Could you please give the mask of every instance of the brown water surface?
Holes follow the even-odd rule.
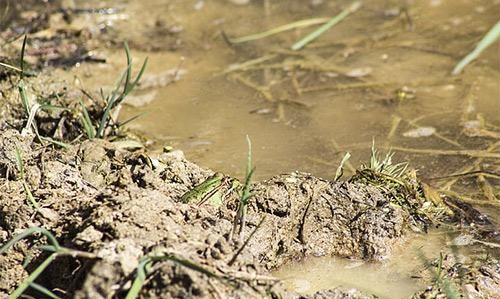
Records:
[[[425,277],[424,263],[426,263],[426,258],[434,259],[439,252],[444,249],[448,237],[445,233],[436,231],[427,235],[416,235],[412,237],[410,242],[405,243],[403,248],[398,248],[394,257],[388,261],[373,263],[332,257],[308,258],[297,264],[285,265],[273,274],[282,279],[288,289],[301,293],[313,293],[319,290],[335,287],[355,288],[382,298],[407,298],[419,290],[425,288],[427,279],[418,279],[421,275]]]
[[[475,161],[474,156],[448,154],[437,155],[427,150],[461,151],[485,149],[499,139],[500,112],[499,42],[491,47],[460,76],[452,77],[450,72],[456,62],[471,49],[479,39],[496,21],[500,4],[494,1],[416,1],[409,8],[413,30],[404,17],[389,16],[399,8],[398,1],[367,1],[363,7],[298,54],[288,52],[291,43],[312,30],[307,28],[231,47],[221,37],[222,30],[230,36],[240,36],[305,18],[336,15],[347,1],[327,1],[316,7],[306,1],[273,1],[267,11],[260,1],[244,6],[235,6],[225,1],[151,1],[131,2],[125,9],[128,20],[116,26],[130,35],[136,48],[155,46],[161,50],[146,54],[151,58],[149,73],[156,74],[179,66],[187,72],[178,82],[156,90],[153,103],[140,108],[126,108],[123,118],[143,112],[147,115],[130,125],[160,140],[157,146],[170,145],[184,150],[187,156],[205,166],[241,176],[246,152],[245,135],[249,135],[253,141],[258,178],[264,178],[279,173],[295,170],[307,171],[320,176],[331,177],[345,151],[351,151],[354,168],[368,158],[372,138],[380,146],[405,147],[411,152],[397,152],[396,160],[409,160],[413,166],[419,169],[422,177],[434,177],[461,171],[464,166]],[[267,55],[278,55],[276,59],[256,65],[257,69],[222,74],[231,65]],[[149,33],[158,24],[183,28],[177,37],[181,41],[177,50],[170,52],[172,37]],[[436,130],[434,134],[417,138],[407,137],[417,127],[430,127]],[[397,92],[406,87],[415,97],[398,101]],[[344,74],[362,70],[370,71],[365,77],[349,78]],[[270,91],[267,97],[242,81],[248,81]],[[479,131],[474,136],[464,133],[465,126],[476,126]],[[483,161],[492,170],[498,170],[498,159]],[[390,135],[391,127],[396,119],[400,123]],[[412,149],[423,149],[423,154],[412,153]],[[356,85],[369,87],[336,89]]]

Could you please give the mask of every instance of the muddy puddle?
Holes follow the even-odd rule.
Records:
[[[362,291],[367,294],[371,294],[379,298],[409,298],[419,290],[425,288],[430,281],[426,274],[425,264],[428,260],[436,258],[443,252],[452,252],[457,256],[472,255],[482,251],[480,247],[464,246],[451,248],[452,240],[457,237],[457,233],[435,230],[423,236],[416,234],[407,236],[406,241],[395,248],[393,257],[389,260],[376,263],[335,257],[309,257],[299,262],[285,265],[273,274],[282,279],[287,288],[296,292],[306,294],[312,294],[320,290],[335,287],[354,288]]]
[[[243,136],[248,133],[254,141],[255,160],[259,162],[257,176],[261,178],[298,169],[331,178],[345,151],[353,153],[351,161],[355,168],[368,153],[372,138],[381,146],[402,148],[396,159],[411,161],[424,177],[435,177],[461,171],[463,166],[475,158],[467,155],[437,154],[432,150],[455,151],[484,148],[497,137],[477,137],[498,130],[500,120],[498,114],[499,72],[498,43],[486,51],[476,63],[459,79],[448,76],[455,62],[470,49],[475,40],[470,37],[488,28],[497,19],[490,11],[499,10],[499,4],[491,1],[416,1],[409,6],[411,29],[403,16],[394,16],[400,8],[398,1],[369,1],[358,11],[317,41],[315,45],[297,54],[285,52],[296,39],[313,29],[308,28],[230,47],[220,36],[221,31],[232,37],[253,33],[304,18],[327,17],[340,3],[325,1],[315,5],[305,1],[273,1],[266,7],[261,1],[244,6],[235,6],[225,1],[200,1],[199,7],[190,2],[171,1],[165,6],[162,1],[147,1],[148,5],[139,8],[129,7],[130,22],[147,14],[149,19],[180,24],[183,43],[177,51],[179,59],[162,59],[161,54],[148,54],[153,61],[151,73],[179,66],[186,72],[177,83],[155,90],[151,103],[143,107],[124,109],[124,119],[141,112],[147,115],[130,125],[161,140],[158,146],[171,145],[181,149],[200,164],[241,176],[245,144]],[[277,56],[246,70],[222,74],[232,65],[273,55]],[[476,134],[466,131],[471,126],[483,131]],[[168,18],[170,11],[181,12],[175,17]]]
[[[3,7],[0,61],[11,69],[0,73],[0,128],[0,244],[5,244],[23,229],[35,226],[50,230],[65,249],[36,282],[27,284],[26,296],[42,298],[41,285],[64,298],[352,298],[453,298],[451,289],[470,298],[494,298],[500,288],[499,245],[500,153],[500,43],[496,42],[458,76],[449,75],[457,61],[469,52],[490,27],[497,22],[500,0],[363,1],[360,8],[299,52],[289,47],[316,27],[301,28],[245,43],[235,43],[233,39],[303,19],[333,17],[352,1],[250,1],[236,6],[233,0],[47,1],[25,6],[15,2]],[[37,233],[0,255],[0,295],[9,294],[50,255],[38,247]],[[106,107],[105,98],[126,66],[122,42],[126,40],[132,52],[134,75],[144,59],[149,58],[146,73],[122,105],[116,106],[101,136],[92,135],[84,121],[99,127]],[[17,94],[23,79],[32,98],[66,109],[30,113],[35,133],[30,131]],[[247,151],[246,134],[252,139],[252,156],[256,169],[249,202],[241,208]],[[17,61],[22,45],[22,32],[30,32],[25,59],[28,66],[38,75],[20,77]],[[338,174],[337,169],[346,152],[353,154]],[[194,189],[210,199],[187,196]],[[138,283],[141,264],[148,278]],[[384,161],[384,153],[391,149],[395,155]],[[221,197],[212,206],[214,193]]]

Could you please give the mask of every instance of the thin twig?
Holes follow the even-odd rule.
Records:
[[[388,147],[384,146],[381,148],[387,149],[391,149],[395,151],[408,152],[418,154],[446,155],[457,156],[465,156],[481,158],[487,158],[500,159],[500,153],[494,153],[485,151],[477,150],[447,150],[425,149],[419,149],[399,147],[394,146]]]

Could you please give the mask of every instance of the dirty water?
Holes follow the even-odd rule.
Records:
[[[351,161],[355,168],[368,154],[372,138],[379,146],[445,150],[483,149],[497,138],[464,135],[465,125],[478,125],[483,130],[499,132],[500,120],[498,114],[500,86],[498,43],[489,49],[458,79],[448,75],[457,60],[470,50],[480,35],[496,21],[496,15],[490,12],[500,9],[499,1],[417,1],[410,5],[413,31],[406,29],[403,18],[388,15],[398,6],[398,1],[369,1],[358,11],[317,41],[319,50],[309,49],[304,50],[323,59],[313,63],[327,63],[349,71],[364,69],[371,70],[365,77],[333,80],[324,77],[339,76],[332,71],[316,72],[308,77],[308,70],[296,69],[303,74],[304,89],[331,85],[373,82],[394,84],[369,89],[327,90],[297,94],[287,81],[291,75],[283,75],[281,69],[237,73],[260,85],[275,88],[272,101],[266,100],[255,90],[244,85],[231,75],[221,74],[229,65],[265,56],[277,49],[285,49],[311,29],[304,29],[258,41],[229,47],[220,36],[221,30],[232,36],[245,35],[303,18],[329,16],[338,12],[343,3],[327,1],[315,6],[297,1],[271,1],[268,17],[261,2],[236,7],[224,1],[202,1],[194,2],[168,1],[169,5],[163,5],[164,1],[147,1],[146,5],[128,7],[130,23],[147,14],[151,20],[162,20],[183,26],[183,31],[179,35],[184,41],[175,54],[164,61],[161,53],[150,53],[152,72],[179,67],[187,71],[178,82],[156,90],[152,102],[144,107],[124,109],[123,119],[142,112],[146,115],[129,126],[159,139],[157,146],[170,145],[185,151],[190,158],[205,166],[242,177],[245,151],[244,135],[248,134],[254,142],[254,153],[258,168],[257,177],[266,178],[276,174],[298,169],[331,178],[346,150],[353,154]],[[422,177],[434,177],[460,172],[463,165],[474,160],[466,155],[440,155],[397,152],[397,160],[409,160],[420,172]],[[436,133],[429,136],[406,137],[417,127],[432,127]],[[406,87],[415,97],[395,103],[398,90]],[[394,120],[400,121],[393,135],[389,136]],[[307,85],[316,78],[327,83]],[[362,43],[363,38],[376,40]],[[195,3],[201,3],[196,11]]]
[[[272,274],[282,279],[287,288],[298,293],[311,294],[317,291],[334,287],[355,288],[367,294],[375,295],[379,298],[408,298],[419,290],[423,289],[431,281],[423,276],[424,266],[428,259],[437,257],[441,251],[449,251],[447,244],[450,240],[450,234],[442,230],[436,230],[425,235],[410,235],[402,247],[395,248],[394,253],[390,260],[375,263],[336,257],[309,257],[299,262],[283,266]],[[461,248],[455,253],[460,254],[466,252],[465,248]]]

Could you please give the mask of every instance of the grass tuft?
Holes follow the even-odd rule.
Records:
[[[0,248],[0,254],[4,253],[22,239],[29,237],[35,234],[40,234],[46,237],[50,245],[41,246],[40,249],[47,251],[52,252],[8,297],[8,299],[15,299],[20,297],[27,288],[32,287],[46,296],[52,298],[59,299],[59,297],[46,288],[34,282],[42,273],[58,256],[67,255],[74,257],[79,257],[96,259],[98,257],[90,253],[74,250],[60,246],[54,235],[44,228],[38,227],[31,227],[20,233]]]
[[[363,184],[375,186],[380,189],[390,202],[392,206],[397,207],[409,214],[410,225],[416,230],[427,230],[428,225],[445,213],[446,208],[442,205],[437,204],[433,204],[432,200],[426,197],[425,192],[421,184],[416,177],[416,171],[408,169],[408,162],[393,164],[392,159],[394,154],[390,151],[383,155],[378,152],[373,144],[371,150],[371,154],[369,162],[362,165],[350,179],[349,182],[359,182]]]
[[[371,150],[370,160],[368,165],[362,165],[361,169],[369,169],[375,172],[398,178],[402,177],[406,172],[408,168],[408,163],[406,162],[395,164],[392,163],[392,159],[395,153],[390,150],[388,151],[385,156],[380,155],[378,151],[375,147],[375,143],[373,141],[372,145]]]
[[[132,78],[132,58],[130,54],[130,50],[126,42],[124,46],[126,54],[127,65],[126,69],[117,83],[113,91],[105,97],[103,92],[101,89],[101,96],[105,99],[106,105],[104,109],[103,113],[99,121],[96,132],[95,137],[100,138],[104,138],[106,133],[106,129],[110,126],[111,120],[111,114],[112,110],[119,106],[125,99],[128,94],[134,89],[141,78],[144,72],[148,62],[148,58],[145,59],[138,74],[133,81]]]
[[[83,126],[88,139],[92,139],[95,138],[96,134],[96,130],[89,115],[87,107],[84,105],[83,101],[80,100],[80,106],[81,110],[80,119]]]

